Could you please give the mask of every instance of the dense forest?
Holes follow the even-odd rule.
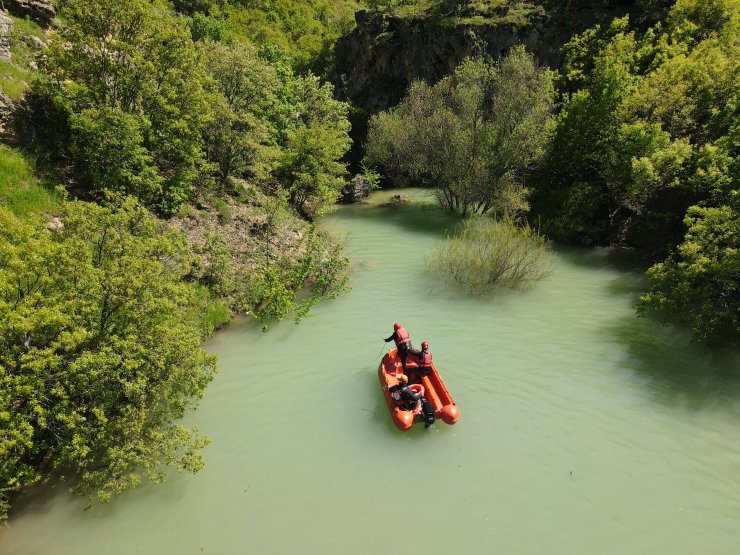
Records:
[[[650,268],[651,291],[640,300],[639,311],[667,309],[689,324],[699,337],[721,341],[740,337],[740,167],[738,161],[740,142],[740,44],[740,3],[734,0],[707,1],[679,0],[664,21],[642,32],[633,31],[627,18],[616,19],[606,28],[596,27],[574,38],[565,46],[566,60],[562,73],[564,93],[550,152],[532,181],[533,203],[549,235],[586,244],[625,244],[640,248],[661,262]]]
[[[266,326],[280,318],[302,319],[319,300],[346,290],[348,263],[340,242],[317,229],[314,220],[332,209],[347,183],[351,120],[369,116],[336,96],[330,77],[336,40],[353,29],[355,9],[384,10],[394,17],[434,20],[438,25],[531,26],[534,19],[568,24],[581,5],[576,2],[369,0],[364,2],[317,0],[58,0],[54,19],[3,14],[5,54],[0,64],[2,123],[0,162],[0,520],[5,520],[12,497],[28,485],[66,480],[77,492],[107,500],[146,480],[162,481],[166,467],[195,472],[204,464],[199,452],[209,439],[177,422],[201,398],[217,367],[198,345],[237,312],[251,314]],[[366,182],[433,187],[446,210],[506,217],[507,233],[524,233],[587,245],[627,245],[641,250],[655,262],[648,274],[652,286],[637,306],[638,313],[655,312],[684,321],[701,340],[722,344],[740,339],[740,3],[736,0],[679,0],[675,5],[665,2],[603,2],[604,13],[628,13],[570,37],[562,51],[563,67],[546,69],[522,46],[499,59],[469,59],[437,83],[415,82],[397,107],[372,116],[363,150]]]
[[[633,16],[625,15],[572,36],[562,49],[563,63],[555,79],[557,98],[553,120],[547,119],[550,91],[538,83],[539,72],[512,72],[506,86],[485,84],[488,69],[465,62],[432,88],[421,82],[414,83],[400,104],[371,118],[364,161],[379,170],[389,184],[416,184],[438,189],[443,206],[463,212],[519,212],[553,239],[592,246],[620,245],[638,248],[656,263],[648,272],[651,287],[636,306],[639,314],[653,312],[685,322],[700,339],[717,344],[736,342],[740,336],[740,248],[738,139],[740,76],[740,4],[735,0],[680,0],[666,11],[663,5],[630,5]],[[528,26],[510,14],[537,13],[536,5],[511,2],[400,2],[375,2],[405,18],[443,17],[442,26],[474,23]],[[560,23],[578,4],[543,3]],[[505,58],[499,64],[501,73],[516,65]]]

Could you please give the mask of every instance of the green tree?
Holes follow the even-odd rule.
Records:
[[[269,118],[277,101],[276,93],[282,85],[274,68],[258,56],[256,47],[239,43],[231,46],[216,44],[208,44],[205,49],[207,68],[214,80],[216,92],[213,103],[214,118],[205,128],[207,158],[217,165],[219,177],[224,180],[233,175],[241,176],[248,172],[252,176],[264,178],[269,173],[273,159],[277,156],[274,148],[269,148],[271,128]]]
[[[541,171],[534,176],[532,201],[546,231],[557,236],[590,244],[624,243],[641,248],[657,259],[669,257],[649,270],[653,288],[642,301],[639,309],[670,309],[689,324],[699,337],[709,338],[728,331],[737,335],[736,322],[729,311],[737,310],[733,270],[740,168],[740,114],[739,106],[740,54],[736,38],[740,32],[740,3],[736,0],[678,0],[664,21],[640,35],[630,30],[627,18],[616,20],[604,30],[597,27],[571,40],[566,48],[564,107],[557,120],[555,138]]]
[[[80,173],[82,190],[96,192],[107,189],[137,192],[149,189],[142,197],[148,204],[164,212],[171,212],[190,195],[191,181],[200,174],[203,162],[201,129],[210,116],[204,88],[206,75],[184,18],[173,16],[167,5],[159,1],[135,0],[124,2],[113,0],[66,0],[60,14],[65,24],[53,38],[46,67],[48,75],[34,87],[34,93],[46,97],[46,104],[55,106],[66,115],[53,123],[69,126],[68,156]],[[118,147],[132,149],[119,155],[125,165],[144,169],[133,184],[127,180],[134,175],[126,169],[119,173],[85,168]],[[121,137],[116,137],[118,126],[104,131],[94,119],[96,111],[111,123],[120,122]],[[113,182],[92,182],[88,178],[112,178]],[[103,140],[100,148],[94,143],[98,139]]]
[[[322,84],[317,76],[296,77],[289,73],[283,75],[284,88],[275,126],[276,137],[283,150],[277,163],[275,174],[289,193],[290,204],[303,216],[311,219],[327,211],[338,199],[345,184],[346,165],[342,160],[352,144],[349,135],[348,105],[333,98],[333,88],[329,83]]]
[[[638,309],[641,313],[651,310],[673,314],[685,322],[702,340],[719,341],[723,340],[740,341],[740,212],[729,205],[716,208],[704,208],[694,207],[689,210],[685,222],[688,229],[684,242],[679,246],[675,255],[648,270],[652,290],[641,298]]]
[[[453,74],[432,87],[422,83],[415,83],[400,105],[371,119],[367,143],[367,163],[378,168],[397,185],[415,184],[438,189],[440,199],[446,207],[464,213],[496,211],[513,212],[526,207],[522,176],[544,154],[553,102],[554,90],[550,72],[536,67],[532,58],[522,47],[516,47],[499,64],[493,65],[480,60],[468,60],[460,65]]]
[[[351,30],[354,25],[354,11],[362,5],[356,0],[232,0],[220,11],[225,23],[225,35],[227,39],[253,42],[260,46],[276,46],[284,50],[292,62],[293,67],[301,74],[310,70],[325,76],[331,64],[333,45],[338,38]]]
[[[101,106],[87,109],[71,114],[69,120],[71,133],[75,140],[70,144],[70,152],[76,163],[75,175],[79,183],[89,192],[90,196],[100,198],[106,190],[119,191],[134,195],[151,205],[158,201],[162,192],[163,179],[159,174],[151,154],[144,145],[144,134],[140,127],[142,120],[116,107]],[[102,183],[106,188],[100,189]]]
[[[74,478],[75,490],[107,500],[146,479],[157,481],[164,479],[163,466],[196,472],[203,464],[199,451],[206,441],[194,430],[187,430],[176,422],[196,403],[214,374],[214,359],[200,349],[201,334],[198,321],[189,315],[188,306],[196,301],[196,290],[180,280],[190,266],[185,243],[179,235],[169,231],[131,198],[109,208],[81,202],[66,203],[60,215],[64,227],[54,232],[21,221],[0,207],[0,437],[0,501],[6,503],[22,486],[52,479]]]
[[[715,156],[717,145],[730,126],[729,107],[740,75],[740,55],[735,40],[740,22],[737,0],[681,0],[671,11],[665,26],[657,26],[638,36],[630,30],[627,18],[617,19],[604,31],[597,27],[571,40],[565,47],[566,60],[564,67],[567,89],[574,91],[566,95],[552,147],[541,171],[535,179],[534,208],[544,219],[546,229],[557,236],[592,244],[624,242],[643,248],[654,255],[664,255],[682,239],[685,229],[683,221],[687,207],[706,201],[726,179],[718,176],[720,160]],[[710,176],[707,163],[715,164]]]

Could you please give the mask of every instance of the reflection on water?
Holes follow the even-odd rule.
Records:
[[[644,287],[644,263],[625,250],[558,248],[553,277],[527,291],[500,291],[488,298],[473,298],[444,286],[423,262],[441,235],[458,221],[424,206],[380,207],[392,193],[377,193],[368,205],[344,207],[323,222],[338,235],[350,234],[353,292],[321,306],[298,326],[286,321],[261,334],[252,322],[240,321],[210,341],[206,347],[220,356],[220,372],[192,420],[214,440],[206,450],[207,466],[199,475],[174,477],[164,486],[145,487],[108,506],[92,505],[59,489],[33,492],[20,501],[0,539],[0,554],[143,554],[448,553],[736,553],[740,545],[740,355],[710,350],[696,344],[685,332],[634,316],[632,306]],[[392,424],[375,375],[392,322],[399,320],[408,328],[416,345],[427,339],[443,376],[462,412],[459,424],[401,433]]]

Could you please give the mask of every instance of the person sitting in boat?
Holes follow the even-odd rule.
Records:
[[[414,392],[408,386],[408,377],[403,373],[398,379],[399,383],[397,385],[391,386],[388,390],[396,401],[403,405],[408,410],[415,410],[417,407],[422,397],[421,395]]]
[[[432,356],[430,351],[428,342],[422,342],[420,351],[410,349],[409,352],[417,363],[419,370],[425,375],[431,371],[432,365]]]
[[[397,348],[397,354],[401,361],[404,373],[406,370],[406,359],[412,347],[409,334],[397,321],[394,325],[394,331],[392,335],[384,339],[385,343],[394,340]]]

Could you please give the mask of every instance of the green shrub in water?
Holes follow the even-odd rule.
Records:
[[[520,224],[510,217],[496,220],[485,217],[474,217],[463,222],[453,236],[447,238],[437,246],[432,257],[428,262],[429,269],[435,272],[439,272],[450,281],[458,284],[473,294],[484,294],[499,286],[514,288],[524,286],[548,277],[551,272],[548,241],[537,230],[526,224]]]

